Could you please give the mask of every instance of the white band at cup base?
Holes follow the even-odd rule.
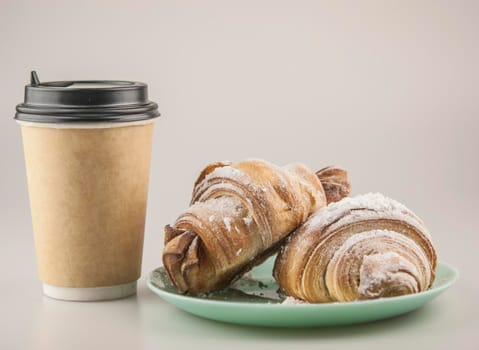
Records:
[[[119,285],[103,287],[81,288],[75,288],[54,286],[43,283],[43,293],[47,296],[56,299],[71,301],[92,301],[111,300],[123,298],[136,294],[137,286],[137,281]]]

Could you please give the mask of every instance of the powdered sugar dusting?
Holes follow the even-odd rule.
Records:
[[[306,223],[307,227],[313,230],[333,224],[338,218],[342,218],[333,226],[343,226],[357,221],[375,217],[379,215],[383,218],[398,218],[409,223],[414,226],[419,226],[426,236],[430,237],[421,220],[414,215],[407,207],[400,203],[379,193],[369,193],[353,197],[346,197],[337,202],[332,203],[313,214]],[[354,209],[366,209],[370,211],[369,213],[364,211],[359,212],[355,212]]]
[[[230,183],[224,182],[221,183],[212,185],[205,190],[201,195],[199,199],[201,201],[203,201],[208,198],[209,201],[209,196],[218,191],[227,191],[233,195],[227,196],[232,198],[234,193],[235,194],[246,200],[247,203],[251,208],[253,204],[251,200],[244,190],[240,187]]]
[[[370,231],[366,231],[357,233],[349,237],[341,246],[335,253],[335,255],[340,256],[344,254],[353,246],[363,241],[368,240],[368,248],[374,251],[378,251],[381,247],[383,243],[374,241],[376,238],[387,237],[392,239],[397,242],[402,243],[406,245],[419,252],[423,252],[419,245],[417,245],[415,241],[402,234],[393,231],[385,230],[374,230]],[[429,265],[427,258],[424,254],[422,263]]]
[[[397,281],[397,283],[408,287],[414,292],[419,291],[417,282],[413,276],[418,276],[419,273],[415,265],[394,251],[384,253],[368,255],[363,258],[363,262],[360,269],[360,283],[358,289],[359,294],[368,298],[372,298],[380,296],[382,292],[381,286],[387,285],[392,281]]]
[[[222,181],[229,179],[239,183],[246,187],[248,187],[253,184],[251,180],[247,174],[233,167],[228,165],[224,165],[216,168],[204,177],[201,182],[197,184],[195,188],[193,197],[195,202],[200,201],[204,201],[209,195],[213,189],[217,190],[219,185],[220,188],[229,188],[234,187],[235,191],[242,191],[238,186],[234,186],[226,181]]]
[[[244,223],[249,226],[252,222],[253,221],[252,217],[246,217],[244,218],[243,219]]]
[[[210,200],[207,202],[197,202],[190,208],[199,207],[205,207],[205,211],[206,210],[212,211],[225,216],[234,216],[242,210],[242,204],[240,200],[234,197],[230,196],[222,196]],[[212,214],[208,218],[209,222],[215,221],[220,216]]]
[[[415,256],[420,260],[409,262],[401,257],[401,261],[405,261],[403,264],[410,266],[411,273],[418,277],[421,288],[425,287],[429,284],[431,275],[430,266],[428,259],[421,247],[413,240],[408,237],[396,232],[387,230],[373,230],[357,233],[348,238],[335,252],[328,266],[327,274],[333,273],[333,269],[340,263],[340,260],[349,254],[357,255],[361,255],[368,252],[364,257],[363,263],[367,263],[371,256],[375,256],[375,262],[377,270],[386,271],[386,267],[382,264],[390,264],[392,260],[390,253],[397,254],[392,251],[385,255],[383,255],[385,248],[383,238],[389,238],[391,242],[394,242],[394,247],[398,247],[398,249],[404,249],[401,247],[407,247],[415,252]],[[425,274],[419,273],[414,262],[425,268]],[[367,248],[366,252],[362,246],[362,242],[365,242]],[[386,249],[394,249],[389,244]],[[359,251],[354,248],[357,244]],[[362,281],[361,283],[370,283]]]
[[[228,231],[231,231],[231,221],[232,221],[231,217],[225,217],[224,216],[223,221]]]
[[[306,301],[302,300],[289,296],[283,300],[281,304],[286,305],[293,305],[308,304]]]
[[[231,166],[225,166],[216,168],[204,178],[203,183],[207,184],[210,179],[218,177],[229,178],[237,181],[246,185],[249,185],[251,182],[250,178],[243,172]]]
[[[251,271],[247,271],[249,272],[244,273],[241,278],[244,279],[255,280],[255,278],[252,272]]]

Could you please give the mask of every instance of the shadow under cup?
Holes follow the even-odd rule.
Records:
[[[152,139],[154,124],[158,116],[157,105],[147,100],[146,85],[141,83],[102,81],[34,83],[32,78],[32,84],[26,86],[25,103],[18,106],[16,118],[21,126],[23,141],[39,277],[43,284],[44,294],[57,299],[84,301],[117,299],[136,294],[136,281],[140,278],[150,164]],[[41,105],[37,101],[38,97],[47,102]],[[132,107],[132,99],[137,108]]]

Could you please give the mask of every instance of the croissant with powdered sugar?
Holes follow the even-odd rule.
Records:
[[[322,302],[349,301],[395,296],[419,292],[429,288],[434,280],[437,261],[436,253],[429,233],[421,219],[403,205],[378,193],[370,194],[346,198],[321,209],[312,215],[308,220],[289,236],[275,262],[274,275],[285,294],[312,303]]]
[[[237,163],[221,162],[209,165],[203,170],[195,184],[190,208],[178,217],[174,225],[165,227],[165,246],[163,252],[163,262],[170,278],[179,291],[197,294],[224,288],[233,280],[277,251],[285,237],[299,225],[305,221],[311,213],[327,204],[340,199],[349,193],[349,184],[346,171],[335,167],[324,168],[316,173],[301,164],[292,164],[282,167],[260,160],[249,160]]]

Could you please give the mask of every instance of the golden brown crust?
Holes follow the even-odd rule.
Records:
[[[351,188],[347,173],[345,170],[335,166],[330,166],[320,170],[316,172],[317,177],[319,178],[322,184],[327,198],[327,202],[330,203],[338,201],[343,198],[349,195]]]
[[[276,251],[284,238],[299,225],[315,210],[326,205],[326,197],[320,181],[313,171],[300,164],[292,164],[282,168],[261,160],[250,160],[237,163],[215,163],[208,166],[203,170],[195,184],[190,208],[178,218],[174,225],[165,227],[165,246],[163,254],[163,262],[173,283],[181,292],[201,293],[224,288],[239,274],[254,266]]]
[[[404,206],[379,194],[370,194],[353,198],[346,198],[314,213],[310,219],[289,236],[275,263],[274,276],[286,294],[310,302],[348,301],[398,295],[421,291],[429,287],[434,279],[436,264],[436,253],[429,234],[422,221]]]

